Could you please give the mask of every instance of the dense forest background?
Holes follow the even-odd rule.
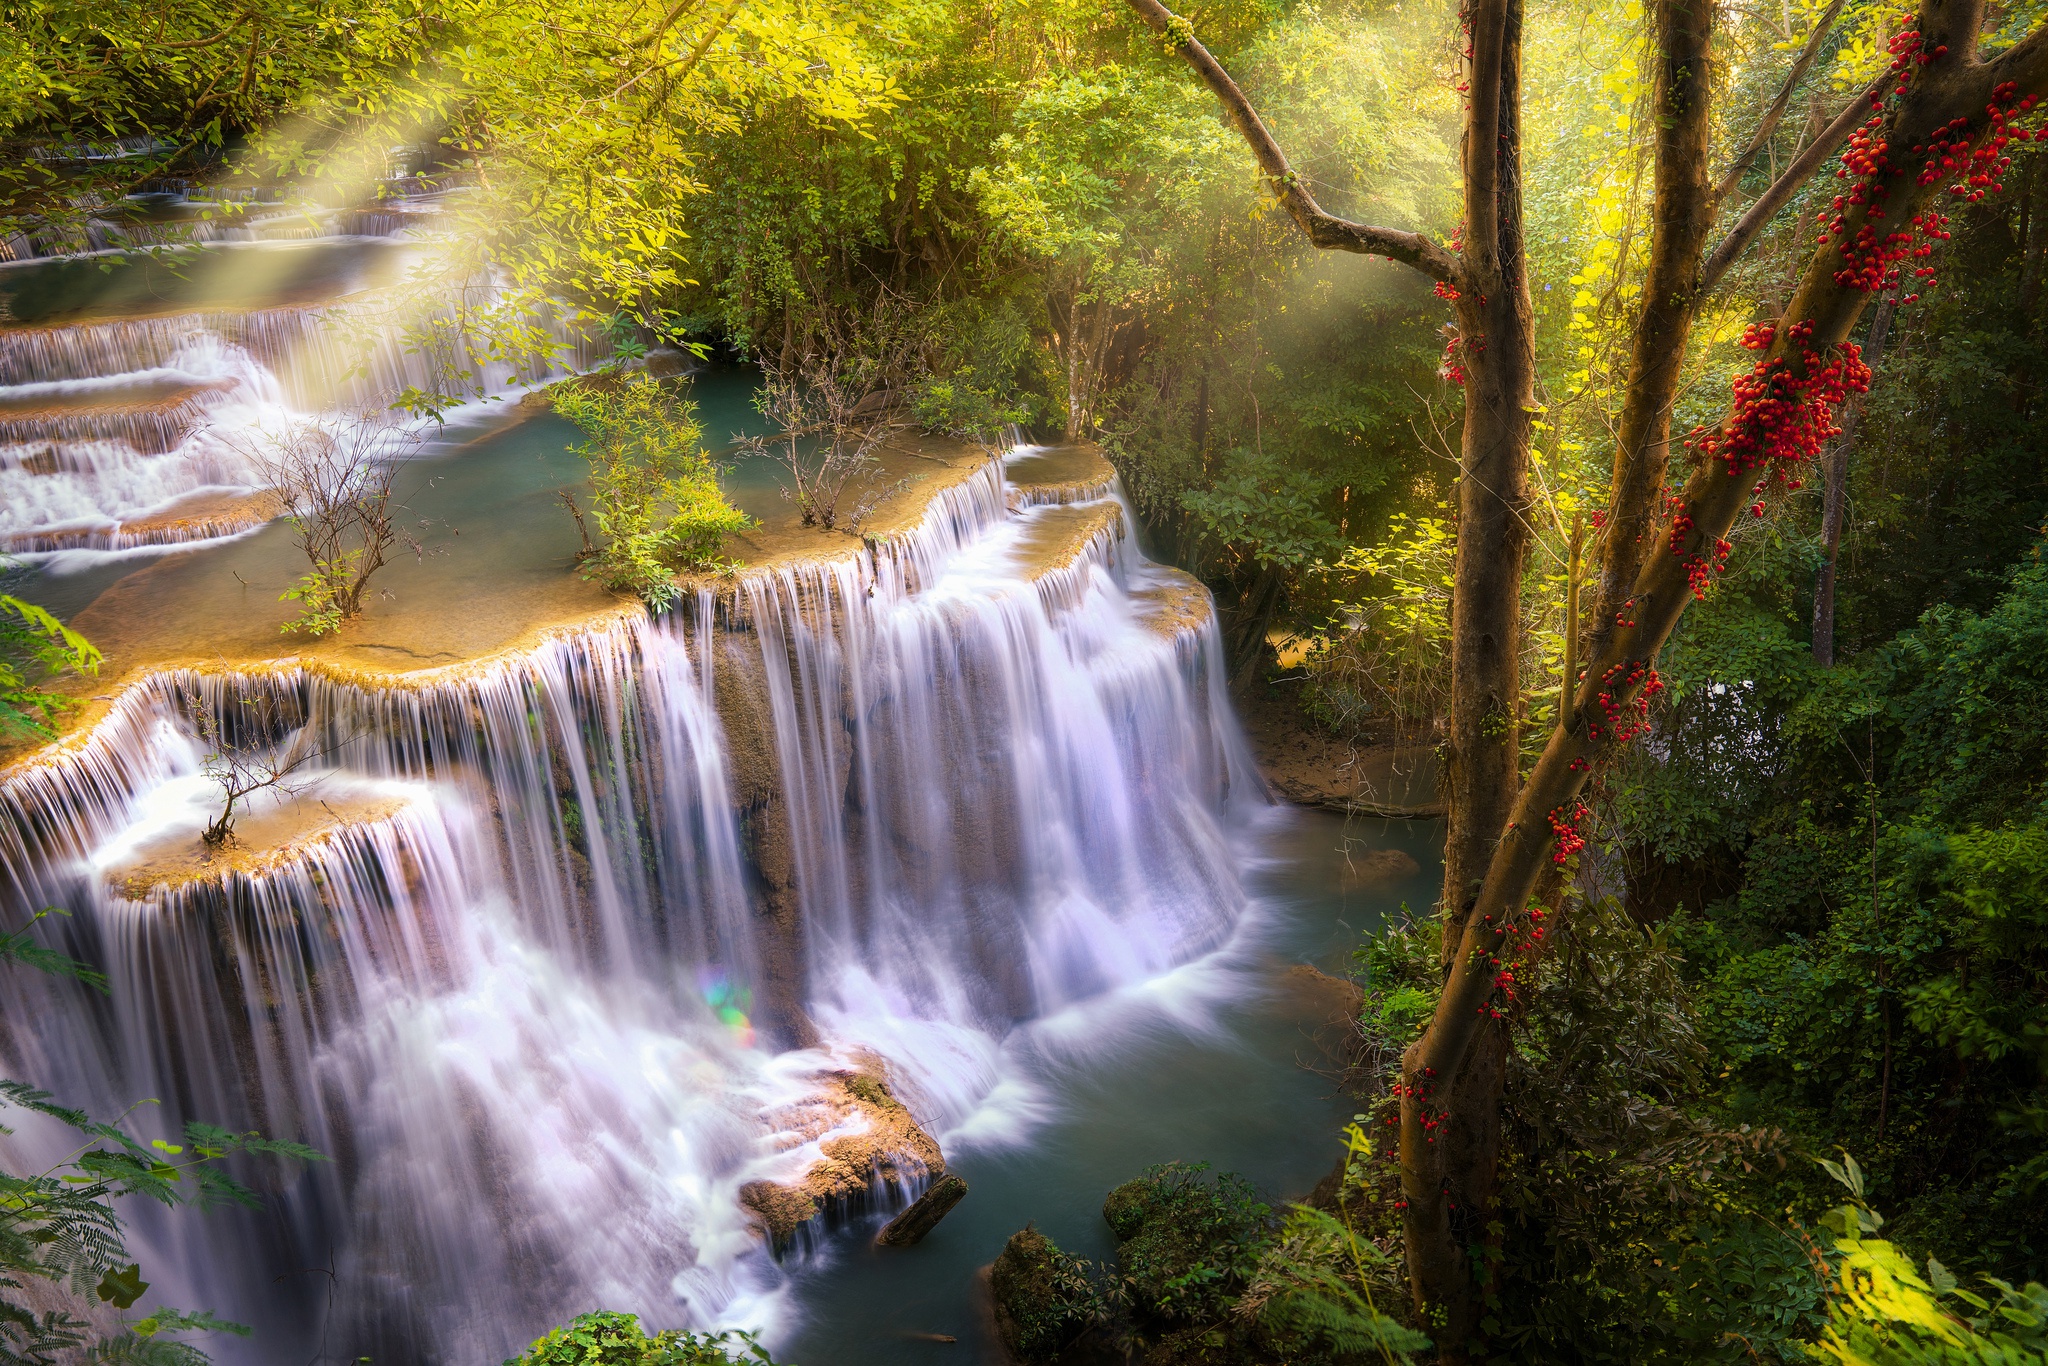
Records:
[[[9,224],[51,234],[125,184],[63,180],[31,148],[120,137],[155,139],[152,172],[297,179],[347,195],[403,157],[475,176],[451,239],[531,291],[576,299],[634,350],[672,344],[777,364],[827,329],[888,354],[918,420],[948,433],[1101,442],[1122,475],[1149,550],[1211,585],[1241,698],[1358,744],[1431,741],[1446,698],[1461,389],[1448,301],[1391,261],[1316,251],[1273,201],[1240,137],[1152,34],[1110,0],[862,3],[708,8],[265,4],[179,7],[120,27],[58,6],[28,6],[0,65]],[[1860,1342],[1834,1272],[1883,1238],[1932,1297],[1961,1283],[2002,1305],[2012,1356],[1933,1335],[1841,1360],[2042,1360],[2043,1296],[1991,1288],[2048,1278],[2048,420],[2048,147],[2015,141],[2000,192],[1957,206],[1929,286],[1864,315],[1858,335],[1882,360],[1840,418],[1848,481],[1827,648],[1814,639],[1825,543],[1819,478],[1738,524],[1727,570],[1664,650],[1649,736],[1596,778],[1568,916],[1520,994],[1505,1087],[1507,1147],[1496,1222],[1483,1232],[1486,1355],[1515,1362],[1799,1361],[1827,1330]],[[1639,0],[1539,1],[1525,15],[1523,158],[1539,393],[1523,612],[1525,759],[1556,720],[1572,523],[1604,509],[1650,237],[1652,33]],[[1383,1123],[1394,1058],[1424,1025],[1443,975],[1428,907],[1362,955],[1349,1082],[1360,1094],[1361,1134],[1318,1209],[1283,1222],[1226,1187],[1167,1172],[1137,1192],[1167,1222],[1123,1269],[1124,1302],[1041,1249],[1042,1359],[1113,1323],[1155,1361],[1377,1360],[1415,1346],[1378,1322],[1403,1301]],[[1330,210],[1453,241],[1460,230],[1456,16],[1431,4],[1246,2],[1187,9]],[[1729,7],[1716,48],[1715,174],[1730,174],[1732,216],[1882,69],[1906,15],[1871,2]],[[1782,312],[1840,181],[1826,170],[1805,183],[1703,306],[1685,354],[1674,432],[1717,421],[1745,355],[1736,339]],[[1989,49],[2039,26],[2033,2],[1991,14]],[[1154,1274],[1191,1290],[1132,1307],[1129,1287]],[[1782,88],[1786,116],[1737,160]],[[1855,1178],[1852,1204],[1818,1159]]]

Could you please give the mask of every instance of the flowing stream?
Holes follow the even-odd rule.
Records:
[[[785,1356],[815,1366],[972,1352],[985,1336],[973,1275],[1027,1219],[1096,1254],[1101,1194],[1150,1163],[1181,1157],[1245,1171],[1276,1197],[1301,1196],[1333,1161],[1345,1108],[1305,1060],[1315,1011],[1291,993],[1286,963],[1338,958],[1400,900],[1430,897],[1433,828],[1362,826],[1271,805],[1229,711],[1206,597],[1191,579],[1145,561],[1110,484],[1043,502],[992,459],[951,480],[901,534],[740,574],[657,619],[613,612],[525,647],[426,671],[366,674],[298,662],[156,669],[124,689],[84,737],[0,776],[0,900],[10,926],[45,904],[72,912],[45,937],[109,973],[111,994],[13,973],[0,1017],[4,1069],[107,1116],[154,1097],[133,1123],[168,1139],[190,1118],[305,1140],[332,1162],[242,1171],[267,1197],[261,1212],[128,1212],[155,1302],[205,1306],[258,1330],[214,1348],[223,1362],[497,1363],[549,1325],[598,1306],[642,1313],[650,1323],[758,1327]],[[248,477],[205,444],[222,410],[331,408],[348,370],[311,342],[264,349],[262,315],[193,312],[0,333],[1,397],[28,425],[0,459],[8,532],[45,551],[29,591],[69,614],[118,589],[149,548],[118,540],[135,512]],[[414,510],[465,521],[450,558],[392,568],[397,599],[484,604],[531,576],[560,576],[574,534],[549,490],[574,478],[566,424],[499,406],[460,417],[428,458]],[[898,1253],[869,1248],[872,1231],[922,1183],[886,1183],[814,1220],[773,1256],[741,1196],[756,1183],[796,1183],[860,1114],[818,1114],[821,1084],[876,1066],[972,1193],[929,1241]],[[245,742],[311,742],[323,755],[290,804],[250,807],[249,860],[192,877],[165,873],[210,814],[204,718]],[[198,533],[175,568],[208,593],[288,551],[277,526]],[[1351,851],[1407,848],[1418,871],[1388,884],[1347,879]],[[714,435],[745,421],[731,375],[700,384]],[[28,1163],[62,1151],[53,1126],[22,1123],[7,1156]],[[168,394],[192,399],[160,433],[114,426]],[[385,388],[404,378],[401,358],[370,377]]]

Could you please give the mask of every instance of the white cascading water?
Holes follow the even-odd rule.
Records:
[[[250,521],[226,527],[198,518],[170,528],[129,527],[198,494],[256,494],[261,481],[254,462],[263,436],[310,415],[383,408],[408,389],[438,393],[458,374],[479,392],[491,395],[595,363],[602,353],[594,340],[556,318],[540,319],[564,351],[559,360],[535,356],[520,368],[471,355],[455,322],[464,313],[490,307],[500,292],[481,286],[457,291],[462,297],[403,303],[375,296],[319,305],[178,314],[50,327],[0,327],[0,551],[22,554],[71,549],[116,550],[189,541],[249,529]],[[447,339],[439,357],[408,346],[407,332]]]
[[[251,1345],[220,1341],[222,1360],[253,1363],[326,1356],[467,1366],[504,1359],[551,1323],[602,1305],[667,1323],[790,1327],[785,1272],[752,1229],[737,1196],[748,1180],[793,1178],[817,1152],[817,1136],[776,1132],[821,1073],[859,1050],[884,1057],[897,1092],[942,1144],[1022,1122],[1001,1107],[1003,1037],[1020,1024],[1190,961],[1224,939],[1244,904],[1223,827],[1232,802],[1259,799],[1224,699],[1213,628],[1161,629],[1145,599],[1169,578],[1112,529],[1064,564],[1032,563],[1036,519],[1067,509],[1006,508],[1001,463],[934,499],[918,530],[855,555],[750,575],[672,616],[560,639],[522,657],[409,687],[365,688],[306,673],[162,676],[129,691],[87,739],[19,770],[0,790],[0,901],[71,909],[55,941],[110,973],[108,998],[56,980],[25,981],[0,1013],[5,1066],[104,1114],[159,1097],[141,1124],[169,1135],[188,1116],[305,1140],[335,1161],[266,1178],[263,1213],[139,1215],[136,1242],[165,1302],[204,1305],[258,1327]],[[129,898],[121,869],[147,839],[206,819],[195,712],[227,713],[258,691],[335,747],[317,799],[367,817],[272,869]],[[9,1143],[30,1160],[61,1139],[28,1124]]]

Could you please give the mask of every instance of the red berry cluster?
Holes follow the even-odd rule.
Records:
[[[1465,385],[1468,373],[1459,357],[1463,338],[1454,334],[1448,337],[1439,369],[1439,377],[1461,387]]]
[[[1949,240],[1948,218],[1936,209],[1923,210],[1898,229],[1882,231],[1890,189],[1886,181],[1899,172],[1891,163],[1889,143],[1881,136],[1884,95],[1871,96],[1877,111],[1850,138],[1836,177],[1857,182],[1821,216],[1819,244],[1835,243],[1845,265],[1833,276],[1838,284],[1868,292],[1898,288],[1902,262],[1930,258],[1936,241]],[[1978,135],[1968,117],[1957,117],[1910,152],[1925,159],[1916,180],[1923,187],[1951,177],[1950,195],[1971,203],[2002,189],[2002,177],[2012,161],[2003,151],[2009,141],[2024,142],[2043,134],[2014,127],[2013,120],[2034,108],[2036,96],[2016,100],[2017,84],[2008,81],[1995,88],[1986,109],[1988,136],[1974,150],[1971,145]],[[1906,92],[1914,70],[1946,56],[1946,45],[1925,50],[1920,34],[1906,28],[1889,45],[1896,93]],[[1851,234],[1846,225],[1851,210],[1865,208],[1865,222]],[[1931,285],[1936,271],[1923,263],[1911,271],[1924,285]],[[1900,302],[1916,301],[1918,293],[1905,295]]]
[[[2026,142],[2044,136],[2044,130],[2030,130],[2014,127],[2013,120],[2030,112],[2039,98],[2032,94],[2016,99],[2018,86],[2008,80],[1993,89],[1986,113],[1989,136],[1972,151],[1968,119],[1960,116],[1934,134],[1925,146],[1915,146],[1913,152],[1927,155],[1918,183],[1924,186],[1952,176],[1948,191],[1954,197],[1975,203],[1990,194],[2003,192],[2002,178],[2012,161],[2003,151],[2008,142]]]
[[[1741,477],[1758,468],[1766,471],[1765,479],[1795,490],[1801,484],[1785,472],[1819,453],[1826,439],[1837,432],[1832,413],[1850,394],[1866,391],[1871,373],[1860,359],[1860,348],[1850,342],[1826,360],[1809,346],[1815,324],[1804,321],[1793,325],[1786,337],[1799,362],[1796,371],[1785,356],[1757,360],[1748,374],[1735,379],[1733,412],[1720,429],[1695,428],[1687,444],[1708,459],[1720,459],[1730,477]],[[1775,340],[1773,326],[1751,326],[1741,342],[1747,349],[1763,350]]]
[[[1691,590],[1696,598],[1703,599],[1713,575],[1723,571],[1732,547],[1725,539],[1716,538],[1711,555],[1688,552],[1690,535],[1695,525],[1683,497],[1672,497],[1667,503],[1667,513],[1672,521],[1667,543],[1670,553],[1686,565]],[[1618,613],[1618,624],[1628,628],[1636,624],[1631,620],[1621,620]]]
[[[1616,744],[1627,744],[1648,728],[1648,713],[1651,700],[1664,686],[1656,671],[1645,660],[1618,662],[1603,675],[1597,701],[1602,710],[1608,736]],[[1588,727],[1588,739],[1598,741],[1602,736],[1602,725],[1595,724]],[[1617,700],[1614,693],[1638,689],[1633,696]]]
[[[1510,924],[1499,931],[1502,938],[1500,948],[1509,955],[1505,962],[1497,952],[1484,954],[1494,974],[1493,984],[1502,1004],[1511,1004],[1519,999],[1516,988],[1517,970],[1525,970],[1536,956],[1545,934],[1544,919],[1546,913],[1541,907],[1531,907],[1526,920]],[[1479,1013],[1495,1020],[1505,1019],[1505,1012],[1491,999],[1477,1007]],[[1489,914],[1485,919],[1489,923],[1493,920]]]
[[[1759,494],[1773,484],[1792,490],[1802,485],[1794,472],[1801,462],[1818,456],[1826,440],[1838,432],[1833,413],[1850,394],[1867,391],[1871,373],[1853,342],[1826,358],[1809,346],[1814,328],[1811,320],[1794,324],[1787,334],[1791,356],[1762,358],[1733,383],[1734,409],[1720,429],[1695,428],[1686,444],[1710,459],[1719,459],[1732,479],[1763,470],[1754,491]],[[1730,548],[1726,540],[1716,539],[1710,555],[1687,552],[1694,523],[1682,499],[1670,501],[1671,528],[1668,546],[1672,554],[1685,560],[1694,594],[1702,597],[1713,575],[1723,570]],[[1741,345],[1753,350],[1765,350],[1776,339],[1773,325],[1754,325],[1745,331]],[[1762,515],[1763,503],[1752,504],[1752,515]]]
[[[1389,1089],[1396,1099],[1413,1095],[1418,1105],[1418,1121],[1425,1133],[1426,1141],[1433,1143],[1436,1135],[1448,1119],[1448,1109],[1432,1112],[1426,1107],[1434,1085],[1435,1069],[1424,1067],[1421,1078],[1411,1085],[1397,1080]],[[1398,1122],[1397,1114],[1389,1114],[1386,1120],[1390,1127]],[[1405,1201],[1397,1207],[1405,1208]]]
[[[1461,292],[1445,281],[1436,281],[1433,287],[1434,294],[1439,298],[1447,302],[1454,302],[1461,297]]]
[[[1590,814],[1584,802],[1575,802],[1568,814],[1563,807],[1553,809],[1547,816],[1557,844],[1552,856],[1554,864],[1561,865],[1586,846],[1586,841],[1579,831],[1578,824]]]

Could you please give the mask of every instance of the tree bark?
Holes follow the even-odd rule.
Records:
[[[1833,644],[1837,565],[1846,509],[1846,483],[1850,461],[1858,436],[1865,402],[1853,400],[1841,422],[1842,431],[1827,456],[1824,471],[1822,534],[1826,554],[1816,585],[1812,637],[1812,657],[1823,667],[1832,667],[1834,656]],[[1882,358],[1894,307],[1891,299],[1882,300],[1874,314],[1862,356],[1874,372]]]
[[[2022,239],[2023,253],[2018,301],[2021,313],[2031,328],[2038,326],[2037,310],[2040,302],[2044,275],[2048,275],[2048,152],[2037,146],[2030,160],[2028,200],[2023,219],[2026,226]]]
[[[1712,0],[1658,0],[1654,13],[1656,51],[1653,225],[1618,434],[1592,636],[1594,651],[1613,633],[1649,549],[1651,525],[1667,475],[1671,420],[1690,328],[1699,298],[1700,265],[1717,200],[1709,180],[1712,44],[1716,7]]]

